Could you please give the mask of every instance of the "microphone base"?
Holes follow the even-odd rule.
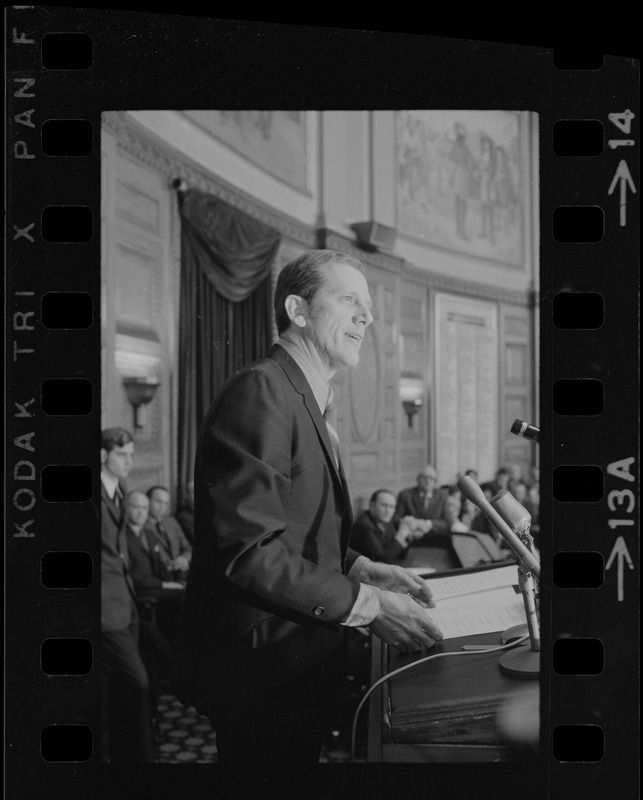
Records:
[[[522,623],[510,627],[503,631],[501,635],[501,641],[503,645],[508,644],[510,641],[521,638],[529,634],[529,629],[527,623]]]
[[[508,651],[500,656],[498,663],[500,672],[506,676],[511,678],[523,680],[538,680],[540,673],[540,651],[532,651],[529,644],[525,644]]]

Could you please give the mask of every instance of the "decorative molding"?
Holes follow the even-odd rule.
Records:
[[[434,291],[470,296],[475,298],[517,305],[524,307],[533,307],[533,291],[510,290],[504,287],[470,281],[422,269],[398,257],[379,252],[368,252],[358,247],[347,237],[334,231],[324,230],[323,235],[324,246],[346,252],[360,259],[367,265],[375,266],[392,273],[404,279],[419,283]]]
[[[507,288],[460,279],[422,269],[398,257],[380,252],[367,252],[360,248],[346,235],[324,228],[316,230],[269,207],[200,167],[187,156],[147,131],[127,117],[126,112],[104,112],[102,119],[103,127],[115,137],[117,145],[122,151],[167,177],[168,185],[176,178],[181,178],[189,185],[212,194],[278,231],[286,238],[310,248],[321,246],[346,252],[360,259],[365,263],[425,286],[429,289],[529,307],[533,307],[535,298],[532,291],[511,290]]]
[[[249,196],[212,173],[208,172],[194,162],[190,158],[159,138],[145,130],[134,121],[128,118],[125,112],[105,112],[102,117],[102,126],[115,137],[118,148],[138,161],[146,164],[167,178],[169,187],[174,179],[182,179],[189,186],[210,193],[276,230],[284,237],[312,248],[316,246],[316,232],[308,226],[263,204],[255,198]]]

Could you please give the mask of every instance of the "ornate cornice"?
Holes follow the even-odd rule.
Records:
[[[147,131],[126,116],[126,112],[108,112],[103,115],[102,124],[114,137],[120,150],[139,161],[146,164],[166,177],[170,186],[175,179],[181,179],[189,186],[212,194],[278,231],[285,237],[308,247],[314,247],[316,243],[316,232],[308,226],[264,204],[196,164],[187,156]]]
[[[441,291],[527,307],[534,307],[533,291],[513,289],[470,281],[423,269],[393,255],[377,251],[366,251],[356,245],[353,239],[329,229],[316,230],[264,204],[196,164],[188,157],[140,126],[121,111],[103,113],[102,126],[114,136],[118,147],[130,156],[148,165],[166,177],[169,185],[176,179],[182,179],[190,186],[210,193],[280,232],[282,236],[306,247],[322,246],[347,252],[359,258],[365,263],[421,284],[434,291]]]
[[[374,266],[393,273],[398,276],[424,285],[431,290],[463,295],[499,302],[531,307],[534,303],[533,292],[526,290],[514,290],[488,284],[480,283],[422,269],[401,258],[380,252],[370,252],[357,247],[352,240],[338,233],[327,230],[324,233],[325,246],[345,252],[360,258],[365,264]]]

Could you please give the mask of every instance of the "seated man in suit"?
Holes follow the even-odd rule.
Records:
[[[437,475],[433,466],[428,464],[418,472],[416,486],[402,490],[398,496],[396,514],[397,518],[411,517],[425,522],[418,526],[419,531],[426,534],[421,544],[450,546],[449,535],[450,525],[446,515],[448,491],[436,487],[437,481]]]
[[[370,499],[369,508],[361,513],[354,523],[351,536],[351,545],[353,549],[374,561],[393,563],[404,555],[414,537],[408,521],[404,519],[396,526],[394,522],[394,518],[396,507],[396,496],[385,488],[374,491]]]
[[[130,571],[137,597],[151,597],[155,599],[156,617],[158,628],[168,642],[172,643],[176,641],[185,585],[176,581],[169,580],[166,567],[161,555],[161,546],[153,530],[145,526],[148,516],[150,501],[142,491],[134,491],[129,493],[126,499],[127,521],[126,531],[130,557]]]
[[[165,486],[153,486],[146,492],[149,499],[149,518],[145,528],[154,534],[160,546],[161,557],[173,580],[183,583],[186,581],[192,555],[192,548],[177,519],[169,514],[170,506],[170,492]]]

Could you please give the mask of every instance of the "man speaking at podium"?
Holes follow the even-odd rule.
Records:
[[[360,260],[328,249],[306,252],[281,270],[275,292],[275,309],[279,340],[266,357],[233,376],[222,389],[206,416],[199,436],[195,472],[195,541],[187,592],[178,694],[183,703],[210,717],[216,730],[220,771],[234,797],[252,784],[262,797],[314,797],[315,765],[318,761],[329,708],[335,698],[343,626],[366,626],[387,643],[404,651],[430,647],[443,635],[423,609],[433,604],[428,583],[398,566],[374,563],[348,548],[353,515],[339,452],[331,381],[337,370],[357,365],[366,329],[373,322],[372,303]],[[304,785],[308,773],[313,784]]]

